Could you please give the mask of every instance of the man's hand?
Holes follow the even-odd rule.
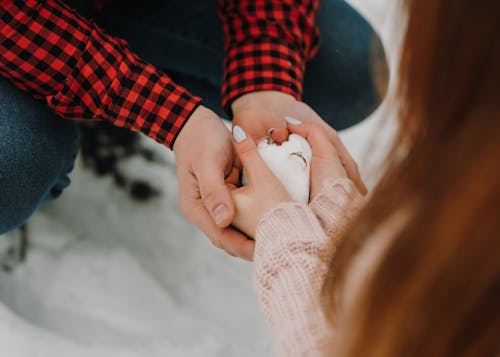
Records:
[[[234,155],[230,133],[215,113],[205,107],[199,106],[194,112],[177,138],[173,148],[176,158],[179,193],[179,204],[181,212],[207,235],[215,246],[224,250],[231,255],[251,260],[254,248],[254,241],[229,226],[234,218],[235,212],[234,204],[229,189],[237,186],[239,178],[239,169],[234,166]]]
[[[356,185],[358,189],[363,195],[367,193],[367,189],[362,180],[356,163],[341,141],[336,131],[320,118],[316,112],[306,104],[296,100],[293,96],[276,91],[261,91],[259,92],[254,92],[243,95],[234,101],[232,105],[233,117],[233,124],[242,127],[256,142],[268,135],[269,129],[275,129],[272,134],[273,140],[279,143],[287,140],[289,132],[287,128],[287,124],[284,118],[289,117],[296,118],[302,122],[306,122],[310,121],[315,122],[324,130],[329,140],[335,148],[340,158],[342,164],[348,176]]]

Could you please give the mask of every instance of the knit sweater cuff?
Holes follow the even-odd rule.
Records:
[[[330,250],[327,238],[314,214],[307,206],[296,203],[285,203],[279,205],[264,216],[257,227],[254,261],[254,283],[265,315],[276,336],[276,347],[280,356],[298,356],[309,355],[324,344],[326,323],[320,304],[320,291],[328,266],[327,262]]]
[[[340,236],[346,229],[348,225],[359,211],[364,202],[363,198],[355,187],[354,183],[347,178],[341,178],[337,179],[330,179],[324,182],[322,188],[312,200],[309,207],[314,212],[318,219],[327,236]]]
[[[265,259],[276,254],[279,255],[286,249],[290,243],[299,242],[313,241],[317,244],[327,240],[324,232],[318,220],[310,208],[303,204],[292,202],[287,202],[278,205],[263,216],[258,224],[256,232],[256,244],[255,253],[256,259]]]

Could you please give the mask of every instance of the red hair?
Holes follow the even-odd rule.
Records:
[[[344,316],[349,327],[345,340],[336,342],[345,356],[493,356],[500,352],[500,117],[500,0],[405,0],[409,17],[400,66],[400,131],[392,153],[397,153],[402,147],[407,154],[401,159],[394,155],[386,173],[374,191],[372,198],[343,239],[333,260],[323,290],[323,300],[326,313],[332,321],[343,307],[336,299],[341,293],[345,275],[354,256],[376,230],[389,228],[386,223],[398,212],[408,212],[406,224],[399,232],[393,231],[391,243],[363,286],[354,308],[355,314]]]

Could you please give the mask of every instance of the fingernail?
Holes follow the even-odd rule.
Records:
[[[286,116],[283,118],[290,124],[294,125],[298,125],[302,123],[301,121],[292,117]]]
[[[247,138],[247,136],[245,132],[240,126],[236,125],[233,128],[233,136],[236,142],[239,143]]]
[[[227,218],[229,214],[229,212],[228,207],[224,204],[220,204],[213,210],[212,215],[213,218],[216,224],[219,225],[223,223]]]

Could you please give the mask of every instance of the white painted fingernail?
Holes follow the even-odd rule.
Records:
[[[301,121],[292,117],[286,116],[283,118],[290,124],[294,125],[298,125],[302,123]]]
[[[233,136],[236,142],[239,143],[247,138],[247,136],[245,132],[240,126],[236,125],[233,128]]]

